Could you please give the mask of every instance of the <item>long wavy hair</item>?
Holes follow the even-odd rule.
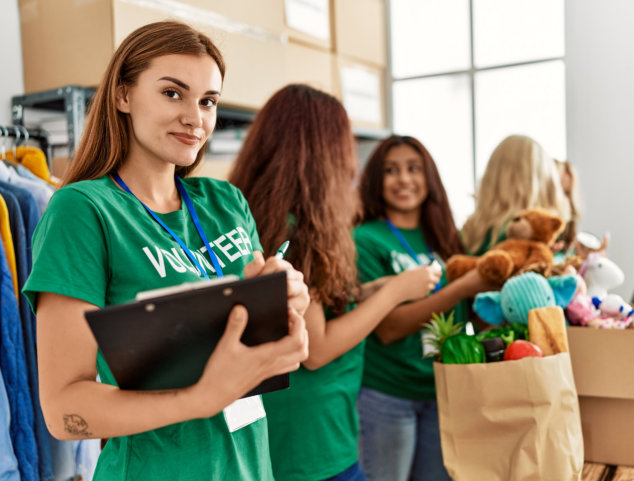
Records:
[[[556,160],[556,164],[560,177],[566,175],[569,177],[569,186],[564,187],[562,182],[562,189],[568,201],[570,210],[570,218],[566,225],[566,227],[558,239],[564,242],[563,250],[567,251],[576,239],[577,231],[581,216],[581,200],[580,189],[577,171],[569,160]]]
[[[532,138],[521,135],[513,135],[504,139],[495,149],[491,155],[477,193],[475,210],[462,227],[463,242],[468,251],[477,252],[481,248],[488,231],[494,244],[508,220],[524,209],[538,207],[546,209],[560,216],[565,223],[570,218],[570,208],[561,186],[560,178],[554,159]]]
[[[421,206],[420,225],[424,238],[428,246],[445,260],[452,255],[464,252],[459,233],[455,224],[446,192],[433,159],[422,143],[413,137],[392,135],[380,143],[372,153],[363,171],[360,184],[360,193],[363,212],[361,221],[365,222],[386,216],[386,204],[383,196],[384,166],[385,159],[392,148],[403,145],[407,145],[416,151],[421,157],[423,161],[423,171],[429,193]]]
[[[92,100],[84,132],[73,160],[64,179],[64,184],[90,179],[94,179],[115,172],[122,164],[129,150],[130,138],[128,115],[116,110],[116,94],[118,86],[133,86],[142,72],[148,69],[152,60],[157,57],[173,54],[183,54],[200,56],[209,55],[217,64],[224,80],[225,66],[221,53],[207,36],[185,24],[174,21],[165,21],[145,25],[132,32],[119,46],[108,64],[103,79]],[[206,147],[206,143],[200,150],[194,163],[188,166],[176,167],[176,173],[183,177],[193,171],[200,162]]]
[[[336,314],[342,313],[350,301],[352,291],[356,285],[355,249],[350,232],[358,204],[353,186],[357,165],[356,149],[348,117],[340,102],[330,95],[305,85],[293,84],[282,88],[272,96],[257,115],[249,131],[228,179],[243,192],[254,216],[265,255],[271,255],[285,239],[290,239],[288,259],[296,269],[301,271],[314,296]]]

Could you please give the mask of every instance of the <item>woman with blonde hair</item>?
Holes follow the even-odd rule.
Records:
[[[555,160],[560,177],[562,189],[568,201],[570,209],[570,218],[558,240],[560,249],[562,253],[566,253],[574,244],[576,237],[581,215],[581,206],[580,191],[577,171],[569,160]]]
[[[63,188],[55,193],[33,236],[33,270],[23,290],[36,312],[40,396],[46,423],[54,437],[62,439],[109,438],[99,459],[93,480],[227,480],[272,481],[266,421],[259,396],[244,402],[235,402],[270,376],[294,370],[307,357],[307,341],[303,313],[308,305],[308,292],[301,275],[282,259],[264,259],[254,220],[242,194],[227,182],[206,178],[186,177],[200,161],[215,124],[217,106],[222,89],[225,67],[221,54],[208,37],[184,24],[170,21],[146,25],[131,33],[116,50],[93,101],[86,128]],[[198,382],[186,388],[161,391],[120,390],[85,320],[83,312],[135,300],[137,292],[231,274],[249,277],[276,271],[287,271],[289,308],[289,334],[278,341],[249,347],[240,341],[249,315],[241,305],[230,312],[225,330],[208,361]],[[231,242],[240,231],[241,243]],[[170,362],[164,369],[175,369]]]
[[[475,212],[467,219],[462,229],[462,239],[467,251],[474,255],[482,255],[492,246],[505,239],[505,231],[508,221],[523,209],[535,207],[545,208],[559,215],[566,222],[570,216],[570,207],[562,188],[559,173],[554,160],[537,142],[528,136],[512,135],[503,140],[492,153],[477,191]]]

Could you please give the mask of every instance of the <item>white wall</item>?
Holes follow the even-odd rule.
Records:
[[[24,90],[20,31],[20,27],[18,9],[18,0],[0,0],[0,45],[2,46],[0,58],[1,71],[0,72],[0,125],[11,125],[11,96],[22,94]]]
[[[614,291],[629,301],[634,290],[634,174],[634,31],[631,26],[634,15],[634,2],[630,0],[566,0],[567,128],[568,156],[579,171],[584,208],[581,228],[599,235],[608,230],[613,236],[607,253],[625,271],[625,284]]]

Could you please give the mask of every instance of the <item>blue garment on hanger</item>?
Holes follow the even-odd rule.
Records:
[[[34,231],[41,216],[39,212],[37,203],[32,193],[25,188],[6,182],[0,181],[0,188],[6,189],[12,193],[17,198],[20,208],[24,224],[27,255],[27,267],[29,274],[32,267],[32,258],[31,241]]]
[[[5,385],[9,402],[11,417],[10,430],[12,442],[17,460],[22,481],[39,481],[37,446],[34,433],[34,426],[33,405],[29,388],[23,334],[13,283],[3,245],[0,254],[0,367],[4,376]]]
[[[2,373],[0,371],[0,481],[20,481],[20,478],[17,461],[11,441],[10,430],[10,416],[9,403]]]
[[[30,191],[34,196],[38,206],[38,210],[41,215],[43,213],[53,193],[53,188],[40,179],[36,180],[31,179],[20,176],[17,172],[0,161],[0,180],[22,187]]]
[[[31,255],[27,250],[27,235],[25,231],[24,218],[19,201],[12,192],[23,189],[0,182],[0,194],[4,199],[9,212],[10,228],[14,246],[20,296],[19,308],[24,340],[25,356],[29,385],[33,407],[34,425],[34,431],[37,443],[39,464],[38,469],[41,481],[54,481],[50,444],[50,435],[46,426],[40,406],[37,367],[35,317],[26,298],[21,291],[30,271],[29,267]]]
[[[57,445],[52,446],[53,459],[55,460],[54,467],[55,480],[69,480],[76,479],[77,476],[81,476],[83,481],[91,481],[93,477],[95,469],[101,450],[101,439],[86,439],[78,441],[67,441],[61,442]]]

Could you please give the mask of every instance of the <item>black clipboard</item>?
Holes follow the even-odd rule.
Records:
[[[208,359],[224,331],[229,313],[233,306],[240,304],[247,308],[249,315],[247,326],[241,339],[243,343],[250,346],[277,340],[288,334],[287,293],[286,272],[277,273],[229,282],[213,284],[209,286],[85,312],[85,316],[106,361],[120,389],[141,390],[166,390],[186,387],[196,383],[200,377]],[[289,374],[283,374],[267,379],[244,397],[282,389],[289,387]]]

